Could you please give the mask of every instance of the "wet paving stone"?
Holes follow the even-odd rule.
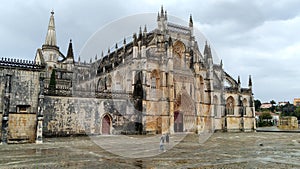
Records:
[[[122,137],[108,136],[97,136],[97,141],[102,141],[115,142],[108,148],[120,147],[123,154],[126,155],[126,148],[120,145],[132,146],[130,148],[140,152],[140,155],[151,153],[155,155],[148,157],[129,158],[124,156],[117,155],[104,149],[95,143],[95,138],[89,137],[73,137],[51,138],[45,138],[43,144],[12,144],[0,146],[0,168],[98,168],[273,168],[300,168],[300,133],[269,133],[260,132],[258,133],[215,133],[204,143],[199,143],[199,135],[193,134],[188,134],[180,142],[176,135],[171,136],[170,145],[166,145],[167,151],[159,153],[159,136],[155,137],[147,138],[149,136],[138,136],[138,138],[144,138],[148,141],[145,145],[135,140],[137,147],[133,146],[136,144],[123,143],[129,138],[119,139]],[[135,151],[128,151],[128,155],[132,155]]]

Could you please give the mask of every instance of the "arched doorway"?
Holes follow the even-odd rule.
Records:
[[[174,112],[174,132],[183,132],[183,114],[178,111]]]
[[[111,121],[109,115],[105,115],[102,119],[102,134],[106,135],[110,134],[110,129]]]

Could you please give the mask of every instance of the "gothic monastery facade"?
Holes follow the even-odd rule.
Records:
[[[123,47],[116,44],[115,49],[88,63],[75,59],[71,40],[66,55],[62,53],[57,45],[54,18],[54,12],[51,12],[45,43],[36,52],[34,61],[28,61],[10,58],[0,58],[0,93],[1,139],[2,143],[27,142],[34,142],[41,143],[44,136],[59,136],[89,134],[151,134],[187,132],[197,133],[222,131],[233,132],[244,132],[255,131],[255,119],[251,76],[249,82],[248,88],[242,88],[239,76],[236,81],[223,68],[222,62],[214,63],[210,45],[206,43],[204,47],[204,51],[200,51],[193,32],[193,21],[191,16],[188,27],[168,22],[167,13],[162,8],[157,17],[157,28],[148,32],[146,27],[133,35],[132,40],[128,43],[124,38]]]

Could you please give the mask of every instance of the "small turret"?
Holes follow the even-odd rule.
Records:
[[[170,36],[168,40],[169,47],[173,45],[173,44],[171,36]]]
[[[223,63],[221,58],[220,65],[221,69],[223,67]]]
[[[137,37],[135,32],[133,35],[133,46],[137,46]]]
[[[210,46],[206,43],[208,42],[206,41],[204,49],[204,57],[206,61],[209,65],[212,65],[213,63],[212,55]]]
[[[252,82],[251,75],[249,75],[249,79],[248,86],[250,88],[252,88]]]
[[[192,15],[190,15],[189,22],[189,27],[193,27],[193,22]]]
[[[165,20],[167,20],[167,11],[165,11]]]
[[[238,77],[238,84],[240,85],[241,84],[240,77],[239,75]]]
[[[141,40],[142,38],[142,29],[140,25],[139,29],[139,33],[138,40]]]
[[[133,58],[137,58],[138,56],[138,45],[136,33],[134,33],[133,36]]]
[[[126,38],[124,36],[123,45],[126,45]]]
[[[144,27],[144,30],[143,33],[145,37],[147,34],[147,29],[146,24]]]
[[[157,20],[158,21],[160,21],[160,16],[158,11]]]
[[[69,45],[67,53],[67,59],[71,59],[74,60],[74,57],[72,43],[72,39],[70,39]]]
[[[163,6],[161,6],[161,10],[159,14],[158,12],[157,21],[158,25],[158,29],[161,31],[165,31],[167,28],[167,11],[165,11],[163,10]]]
[[[204,50],[204,56],[207,56],[209,53],[209,48],[206,40]]]
[[[126,49],[126,38],[124,36],[123,45],[123,50],[125,53]]]

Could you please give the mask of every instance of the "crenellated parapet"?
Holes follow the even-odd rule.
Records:
[[[2,57],[0,61],[0,67],[10,67],[26,69],[35,70],[40,70],[44,68],[46,66],[39,63],[37,63],[33,61],[20,59],[10,58]]]

